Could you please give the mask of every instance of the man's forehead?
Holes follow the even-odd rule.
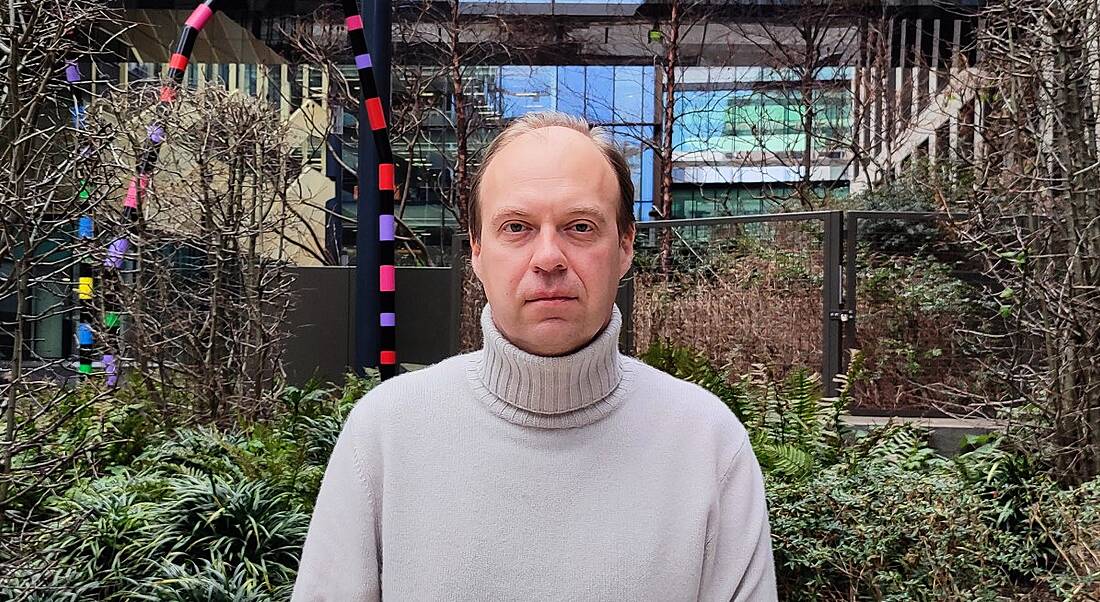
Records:
[[[610,163],[592,139],[584,133],[557,125],[526,133],[503,147],[487,168],[480,192],[483,215],[487,223],[498,224],[509,217],[553,216],[557,218],[585,215],[600,222],[607,222],[617,212],[618,182]]]
[[[560,126],[552,126],[534,130],[521,134],[502,147],[498,152],[498,157],[510,163],[521,162],[534,157],[546,162],[543,167],[574,158],[584,158],[589,159],[597,155],[602,155],[594,140],[581,132]]]
[[[585,141],[592,142],[590,137],[572,128],[556,125],[531,129],[521,134],[514,139],[513,143],[523,140],[536,141],[539,143],[551,143],[562,144],[570,142],[581,142]]]
[[[579,132],[558,126],[537,129],[524,134],[502,147],[486,167],[484,180],[491,185],[511,187],[521,184],[537,189],[545,184],[559,184],[563,181],[570,181],[589,189],[602,184],[601,180],[614,179],[613,171],[606,158],[593,140]],[[560,130],[553,133],[548,130]]]

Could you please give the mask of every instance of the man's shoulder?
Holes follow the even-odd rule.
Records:
[[[466,386],[466,373],[472,353],[466,353],[449,357],[435,364],[402,373],[379,383],[373,387],[357,402],[348,420],[385,423],[415,413],[417,409],[431,409],[441,402],[452,398]]]
[[[643,395],[656,411],[665,428],[687,431],[697,436],[708,432],[718,440],[723,440],[722,446],[739,447],[748,437],[746,430],[729,406],[713,392],[695,383],[679,378],[632,357],[626,357],[627,367],[632,374],[634,395]]]

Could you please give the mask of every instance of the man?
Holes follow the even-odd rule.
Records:
[[[483,348],[389,380],[372,389],[354,408],[335,446],[314,511],[294,593],[294,600],[462,600],[769,601],[777,598],[762,475],[743,426],[713,394],[618,353],[621,316],[614,302],[618,285],[633,260],[633,187],[626,161],[604,132],[568,115],[552,112],[528,115],[512,123],[490,146],[475,181],[470,213],[473,267],[489,299],[482,313]]]

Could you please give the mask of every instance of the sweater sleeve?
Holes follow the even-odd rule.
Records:
[[[356,446],[353,425],[355,421],[350,417],[338,438],[326,469],[309,527],[292,596],[292,602],[336,601],[377,602],[381,597],[379,541],[376,527],[379,510],[369,476],[364,470]]]
[[[700,602],[771,602],[777,600],[777,589],[762,471],[747,439],[735,454],[719,484],[719,493],[711,509],[705,548],[699,598]]]

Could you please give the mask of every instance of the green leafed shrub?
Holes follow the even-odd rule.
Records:
[[[762,366],[756,365],[752,372],[731,383],[727,379],[726,370],[714,367],[705,356],[688,348],[659,343],[651,346],[642,357],[644,361],[677,377],[700,385],[713,393],[729,406],[748,429],[754,451],[764,470],[798,478],[810,475],[817,467],[835,462],[842,449],[843,426],[841,418],[849,401],[847,383],[858,376],[863,362],[856,353],[848,375],[841,379],[840,394],[834,398],[823,398],[819,376],[804,369],[793,371],[781,383],[772,382]]]
[[[705,387],[726,402],[748,428],[755,453],[764,471],[781,600],[1005,600],[1030,596],[1036,600],[1076,600],[1100,593],[1100,510],[1100,479],[1075,491],[1062,491],[1045,476],[1035,456],[1008,436],[999,434],[968,438],[959,456],[948,459],[929,447],[927,431],[909,424],[891,424],[858,432],[847,432],[841,421],[854,382],[863,378],[862,356],[856,355],[835,399],[822,397],[818,378],[806,371],[794,371],[781,381],[770,380],[762,368],[732,380],[693,350],[667,345],[653,345],[642,358],[650,364]]]
[[[102,467],[108,476],[81,475],[66,492],[45,499],[38,512],[40,527],[27,535],[22,562],[13,563],[17,572],[0,581],[0,600],[26,589],[37,589],[45,600],[278,600],[288,598],[320,482],[343,421],[353,405],[376,381],[352,378],[342,391],[317,387],[287,388],[271,420],[230,429],[210,425],[179,429],[156,437],[148,436],[125,463]]]
[[[991,600],[1018,588],[1027,588],[1045,569],[1035,560],[1043,555],[1032,538],[997,528],[990,515],[992,510],[967,482],[947,470],[914,471],[897,464],[878,462],[855,467],[841,463],[823,470],[811,479],[795,481],[772,475],[766,481],[776,563],[784,600]]]
[[[185,466],[172,476],[124,471],[115,476],[99,479],[52,502],[51,509],[59,514],[56,535],[42,532],[38,558],[23,570],[23,577],[40,587],[52,585],[56,599],[127,600],[142,592],[161,591],[177,583],[190,591],[245,584],[240,591],[254,590],[269,595],[287,593],[294,580],[299,554],[308,527],[309,515],[288,492],[281,492],[263,480],[232,479],[221,475],[204,474]]]

